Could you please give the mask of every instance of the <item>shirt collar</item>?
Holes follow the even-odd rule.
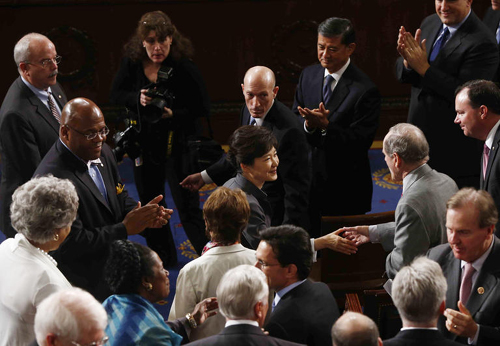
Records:
[[[48,98],[48,93],[52,91],[51,90],[50,86],[45,90],[39,89],[34,86],[33,85],[23,78],[23,76],[20,76],[25,85],[41,100],[44,102],[47,102]]]
[[[494,240],[493,238],[489,247],[482,256],[481,256],[477,259],[471,263],[473,268],[475,269],[477,273],[479,273],[486,259],[489,255],[491,253],[493,246]],[[463,269],[465,265],[467,262],[463,260],[461,260],[461,268]]]
[[[99,157],[98,158],[93,160],[87,161],[85,161],[71,151],[71,150],[60,138],[59,140],[66,149],[70,152],[78,159],[84,163],[87,167],[88,167],[89,171],[92,164],[97,164],[101,166],[102,168],[103,164]]]
[[[273,107],[275,101],[273,98],[272,103],[272,105],[271,106],[263,116],[259,118],[255,118],[252,116],[250,116],[251,120],[250,119],[250,123],[252,119],[256,121],[256,125],[258,126],[262,126],[264,120],[267,115],[272,107]]]
[[[251,320],[245,320],[241,319],[243,320],[227,320],[225,326],[226,327],[228,327],[234,325],[240,325],[244,324],[251,325],[258,327],[259,327],[259,325],[257,321]]]
[[[328,69],[325,68],[324,71],[324,78],[326,78],[326,76],[330,74],[335,80],[337,82],[339,81],[345,71],[348,67],[350,63],[350,58],[348,58],[348,60],[344,66],[337,71],[333,73],[329,73]]]
[[[305,280],[295,282],[276,292],[276,295],[274,299],[275,305],[276,306],[284,295],[291,291],[291,290],[305,282],[308,279],[303,279]]]
[[[485,142],[486,146],[491,150],[491,148],[492,148],[495,135],[500,124],[500,119],[489,132]]]

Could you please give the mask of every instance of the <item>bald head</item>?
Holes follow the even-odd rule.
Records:
[[[264,117],[272,106],[274,99],[276,96],[279,88],[275,85],[276,83],[275,76],[272,70],[264,66],[256,66],[249,69],[246,73],[244,78],[244,82],[241,86],[243,91],[247,108],[251,116],[255,118],[260,118]]]
[[[333,326],[331,331],[333,344],[335,346],[374,346],[381,345],[378,329],[375,323],[369,318],[361,314],[353,312],[347,312],[339,318]]]
[[[85,161],[93,160],[100,157],[102,145],[106,139],[107,128],[105,122],[103,114],[97,105],[91,100],[84,98],[77,98],[68,102],[63,109],[61,116],[60,138],[73,153]],[[95,135],[91,140],[86,137],[91,137]]]

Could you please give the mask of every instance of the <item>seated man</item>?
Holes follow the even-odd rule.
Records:
[[[379,336],[377,325],[368,317],[359,313],[353,312],[347,312],[341,316],[333,326],[331,334],[333,342],[333,346],[382,346],[382,341]]]
[[[245,193],[239,189],[233,190],[224,187],[220,187],[212,193],[203,206],[203,211],[207,233],[211,241],[205,248],[201,256],[185,265],[180,271],[177,279],[176,290],[169,317],[170,321],[183,317],[188,313],[192,312],[196,305],[204,299],[215,296],[217,287],[223,275],[230,269],[242,264],[247,264],[251,265],[255,263],[255,251],[244,247],[240,243],[241,234],[249,219],[250,209]],[[193,341],[219,333],[224,327],[225,320],[223,316],[217,314],[196,328],[190,331],[189,340]]]
[[[267,228],[261,232],[261,241],[256,251],[257,267],[263,271],[268,278],[270,288],[276,291],[270,315],[265,326],[270,335],[295,342],[306,344],[310,346],[328,345],[332,343],[330,332],[333,324],[339,316],[338,308],[332,293],[325,283],[318,282],[314,283],[307,279],[312,267],[312,253],[310,240],[307,232],[301,228],[290,225]]]
[[[102,272],[110,243],[115,240],[126,239],[128,235],[138,234],[146,228],[159,227],[167,223],[173,210],[164,209],[157,204],[162,198],[161,194],[145,206],[135,202],[128,194],[121,182],[114,156],[110,149],[104,142],[109,131],[105,123],[103,114],[94,102],[83,98],[77,98],[68,102],[63,109],[61,118],[60,137],[45,156],[35,172],[35,177],[49,174],[72,181],[76,188],[79,199],[77,218],[73,224],[69,236],[54,254],[62,272],[73,285],[86,289],[98,299],[103,300],[110,295],[102,277]]]
[[[403,323],[403,328],[394,338],[383,341],[383,345],[388,346],[423,345],[449,346],[458,345],[458,343],[445,339],[443,335],[437,330],[438,319],[445,309],[445,301],[447,285],[446,279],[443,275],[441,268],[434,262],[424,257],[419,257],[408,266],[403,267],[397,274],[392,285],[392,296],[394,303],[398,310]]]
[[[107,322],[107,315],[101,304],[89,293],[78,288],[72,288],[54,293],[43,301],[38,308],[35,317],[35,326],[36,342],[31,343],[31,346],[52,346],[59,345],[63,346],[86,345],[104,345],[108,339],[104,332]]]
[[[392,251],[386,258],[386,269],[388,276],[392,279],[400,268],[410,263],[416,256],[425,255],[429,248],[444,243],[446,239],[445,222],[445,203],[458,189],[454,181],[446,175],[435,171],[426,163],[429,159],[429,147],[423,132],[414,125],[402,123],[392,127],[384,139],[383,146],[383,151],[387,165],[391,173],[391,179],[403,182],[403,192],[395,211],[395,222],[391,222],[374,226],[360,226],[344,228],[346,237],[356,241],[358,245],[368,242],[380,242],[386,251]]]
[[[266,277],[263,273],[256,268],[248,265],[240,265],[226,272],[221,279],[217,289],[217,295],[220,313],[226,318],[225,328],[218,334],[192,343],[189,345],[198,346],[224,345],[231,346],[235,345],[244,346],[248,345],[271,346],[298,346],[298,344],[275,338],[264,334],[260,328],[263,324],[268,310],[268,298],[269,292]]]
[[[492,197],[485,191],[477,191],[472,188],[463,188],[447,202],[446,226],[449,244],[444,244],[429,250],[428,257],[440,264],[448,284],[446,299],[446,309],[438,324],[439,330],[448,338],[465,344],[470,343],[478,345],[498,345],[500,340],[500,240],[494,234],[495,225],[498,219],[498,212]]]

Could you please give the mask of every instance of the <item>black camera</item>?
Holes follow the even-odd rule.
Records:
[[[147,90],[145,95],[152,98],[151,103],[143,109],[140,109],[141,116],[146,122],[155,123],[160,120],[164,111],[164,107],[171,108],[175,97],[168,89],[168,82],[171,77],[173,72],[173,68],[165,66],[162,66],[158,71],[156,83],[151,84],[146,86]]]
[[[125,119],[125,123],[127,124],[127,128],[123,132],[118,132],[113,136],[113,140],[115,144],[115,148],[113,150],[117,162],[123,161],[123,157],[126,153],[133,161],[141,155],[141,149],[137,139],[137,135],[140,131],[140,128],[137,127],[137,121],[129,119]]]

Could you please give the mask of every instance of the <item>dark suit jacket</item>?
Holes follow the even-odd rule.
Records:
[[[471,294],[467,302],[466,307],[470,312],[475,322],[480,325],[480,329],[477,345],[498,345],[500,341],[500,238],[494,237],[494,244],[491,252],[485,261],[472,288]],[[428,257],[436,262],[440,265],[447,280],[448,287],[446,297],[446,308],[450,308],[458,311],[459,292],[461,283],[461,261],[455,258],[449,244],[444,244],[431,249],[428,254]],[[438,325],[439,330],[449,339],[455,340],[462,343],[467,343],[466,338],[459,338],[454,334],[450,333],[445,326],[446,317],[441,316]],[[483,288],[483,294],[478,294],[478,288]]]
[[[0,226],[3,233],[8,237],[12,237],[17,233],[10,224],[10,214],[9,210],[14,190],[29,180],[40,162],[59,136],[59,124],[50,111],[24,83],[19,76],[12,84],[7,93],[0,109],[0,153],[2,164],[2,173],[0,189],[0,216],[1,222]],[[61,110],[67,101],[66,97],[61,87],[57,84],[51,87],[53,95]]]
[[[267,195],[273,209],[271,224],[275,226],[283,224],[292,224],[307,228],[309,224],[307,215],[308,199],[311,177],[306,138],[302,131],[300,122],[295,115],[283,104],[276,99],[264,120],[263,126],[271,130],[278,142],[277,152],[280,162],[278,168],[278,179],[273,182],[265,182],[263,190]],[[221,185],[235,175],[235,168],[223,158],[222,160],[208,168],[207,172],[210,177],[217,185]],[[250,117],[247,107],[243,106],[240,116],[240,125],[248,125]]]
[[[313,183],[313,189],[321,196],[319,205],[322,209],[322,215],[338,215],[361,214],[371,210],[372,186],[371,174],[368,156],[368,151],[373,141],[378,125],[380,110],[380,93],[369,77],[354,65],[351,61],[335,88],[331,99],[325,106],[329,111],[329,123],[324,137],[319,130],[307,135],[308,141],[312,145]],[[312,109],[317,108],[322,100],[322,89],[325,69],[321,65],[317,64],[305,68],[301,75],[297,86],[293,108],[294,112],[299,115],[297,106],[305,107]]]
[[[490,193],[493,198],[498,209],[500,210],[500,155],[498,155],[498,151],[500,144],[500,126],[496,132],[491,150],[489,154],[488,165],[486,171],[486,176],[487,177],[483,178],[483,173],[482,169],[483,165],[483,158],[481,158],[480,188]],[[497,222],[495,234],[500,237],[500,220]]]
[[[414,330],[407,330],[401,331],[393,338],[382,341],[384,346],[458,346],[462,344],[446,339],[440,332],[435,330],[417,329],[418,330],[412,329]]]
[[[483,22],[492,33],[496,36],[496,32],[500,21],[500,10],[493,10],[490,6],[487,10],[485,15],[483,19]],[[500,81],[500,69],[497,69],[497,72],[495,81]]]
[[[270,336],[264,334],[260,328],[250,325],[240,324],[242,325],[233,325],[225,328],[218,334],[190,343],[189,345],[198,346],[209,346],[213,345],[232,346],[238,345],[239,346],[298,346],[299,344],[283,340]]]
[[[418,126],[425,134],[430,147],[430,159],[429,164],[438,171],[447,174],[456,181],[459,188],[468,183],[476,185],[478,180],[481,148],[477,140],[464,136],[460,127],[453,122],[456,115],[455,110],[455,89],[466,81],[474,79],[492,79],[497,69],[499,58],[497,45],[493,35],[472,11],[468,18],[440,51],[423,78],[413,70],[404,69],[403,59],[399,58],[396,65],[398,78],[401,82],[412,84],[410,107],[408,117],[408,122]],[[426,46],[429,55],[432,50],[432,45],[442,29],[442,23],[436,13],[424,19],[421,25],[422,39],[427,39]]]
[[[76,219],[72,226],[70,233],[59,249],[54,252],[54,257],[58,262],[61,271],[73,285],[86,289],[98,299],[103,300],[108,296],[109,292],[102,278],[102,273],[110,243],[115,240],[127,238],[126,228],[122,222],[127,213],[137,204],[128,194],[125,188],[121,193],[117,193],[117,187],[121,182],[114,156],[108,145],[103,145],[100,159],[103,165],[98,167],[102,175],[107,192],[109,205],[101,194],[89,174],[86,164],[67,149],[58,139],[40,164],[34,175],[42,176],[50,173],[57,177],[71,180],[75,186],[79,197],[79,205]]]
[[[313,346],[331,345],[331,328],[339,316],[339,311],[335,300],[330,290],[326,284],[319,282],[313,282],[306,280],[303,284],[299,285],[283,296],[273,312],[269,311],[270,315],[264,328],[272,336],[295,342],[302,343]]]
[[[250,217],[247,225],[243,232],[242,244],[246,247],[256,250],[260,242],[260,231],[265,229],[271,227],[271,220],[272,208],[265,193],[242,175],[239,172],[236,177],[232,178],[223,185],[233,190],[240,189],[245,192],[250,208]]]

